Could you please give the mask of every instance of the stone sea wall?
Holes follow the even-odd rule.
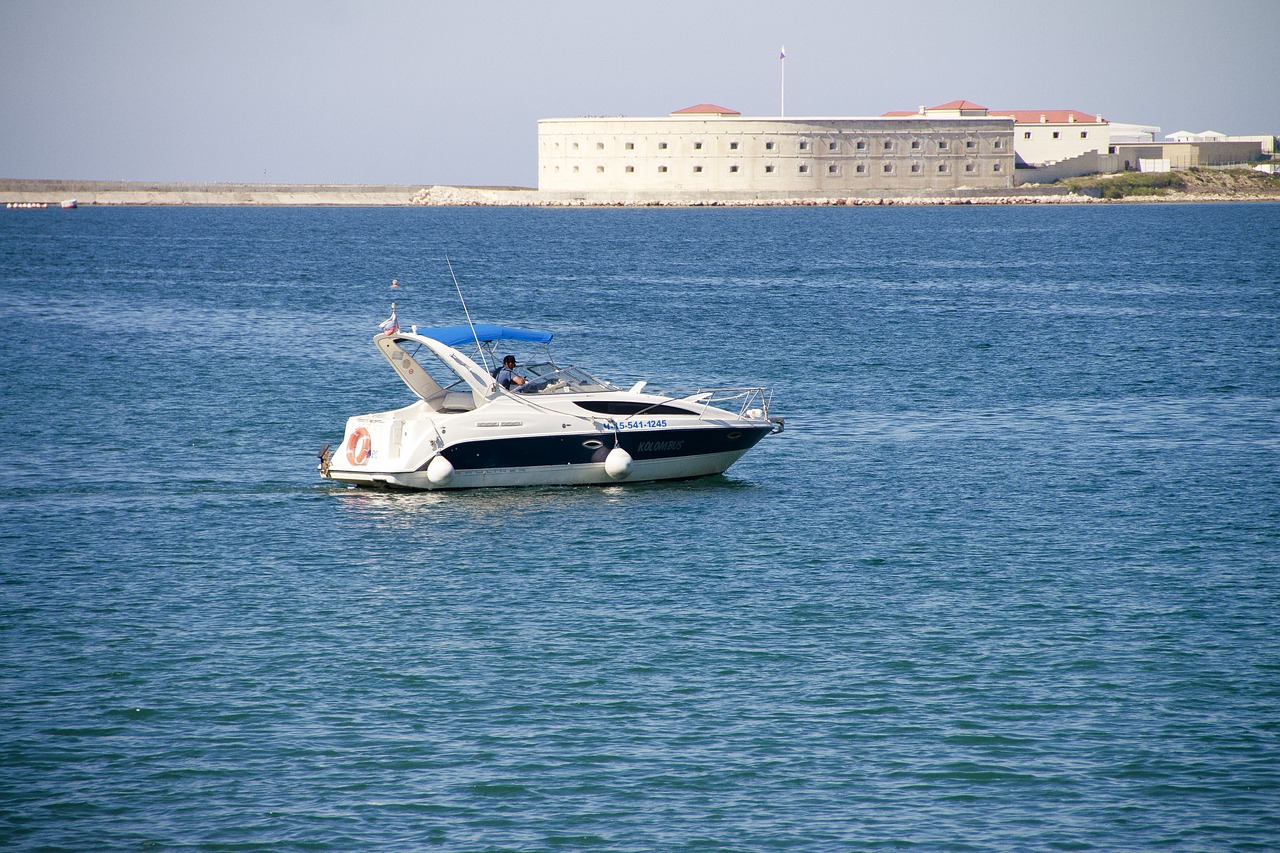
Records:
[[[0,203],[22,203],[41,202],[53,205],[73,199],[80,205],[146,205],[341,206],[408,205],[419,187],[390,185],[317,185],[139,182],[54,181],[0,179]]]
[[[1007,190],[958,190],[945,193],[917,194],[887,191],[862,196],[802,197],[787,194],[671,193],[655,198],[540,192],[530,188],[390,185],[319,185],[109,182],[0,179],[0,205],[12,207],[51,206],[72,200],[84,206],[134,205],[277,206],[509,206],[586,207],[602,206],[703,207],[952,205],[1074,204],[1107,203],[1088,190],[1076,194],[1064,187],[1031,185]],[[1276,201],[1275,193],[1173,193],[1162,196],[1144,196],[1123,201]]]
[[[903,193],[834,198],[802,197],[787,194],[669,193],[661,197],[586,196],[564,193],[542,193],[530,188],[387,185],[304,185],[132,182],[53,181],[0,179],[0,204],[58,204],[72,199],[84,206],[133,205],[286,206],[754,206],[926,204],[993,204],[1086,202],[1091,200],[1054,188],[955,193],[914,196]]]

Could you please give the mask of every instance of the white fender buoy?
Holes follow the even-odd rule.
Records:
[[[432,484],[440,486],[446,485],[452,480],[455,469],[451,462],[441,455],[437,454],[429,463],[426,470],[427,478]]]
[[[627,478],[632,473],[633,465],[633,460],[630,454],[619,446],[615,446],[607,455],[604,463],[606,475],[615,480],[621,480]]]

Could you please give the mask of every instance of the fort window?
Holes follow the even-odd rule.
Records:
[[[634,171],[634,166],[626,166],[625,168],[625,172],[628,173],[633,173]]]
[[[625,145],[625,149],[628,150],[634,150],[634,143],[628,141]]]
[[[700,173],[703,171],[703,167],[699,165],[693,167],[693,172],[696,173]]]
[[[883,171],[886,173],[893,173],[893,168],[892,164],[885,164],[883,167]]]
[[[664,165],[662,165],[658,167],[658,172],[661,173],[665,173],[668,171],[668,167]]]
[[[973,163],[969,163],[971,164],[966,164],[965,169],[966,172],[973,172],[975,168]]]
[[[804,151],[809,150],[809,142],[805,141],[801,141],[799,144],[799,150]]]
[[[580,169],[579,166],[575,165],[574,167],[573,165],[573,173],[579,173]]]
[[[1087,139],[1088,137],[1088,133],[1087,131],[1084,131],[1080,132],[1080,138],[1083,139]]]
[[[573,150],[578,150],[579,148],[579,144],[575,142],[572,146]]]
[[[766,165],[764,170],[766,174],[770,174],[774,173],[775,169],[775,165]]]
[[[920,164],[916,163],[912,163],[910,171],[913,173],[919,173],[921,170]]]
[[[949,144],[947,140],[939,140],[938,145],[940,150],[946,150],[949,148]]]
[[[855,172],[859,174],[865,173],[866,169],[866,165],[861,163],[856,166]]]
[[[838,142],[830,142],[827,148],[831,151],[834,151],[838,149]]]
[[[838,174],[838,167],[834,164],[830,164],[828,167],[828,174]]]
[[[1052,134],[1052,138],[1055,139],[1059,139],[1060,137],[1060,132],[1056,131],[1055,130]]]
[[[603,142],[597,142],[596,145],[596,149],[599,150],[603,150],[605,146]]]
[[[774,142],[770,141],[765,143],[765,149],[770,151],[774,150],[775,146]]]
[[[883,150],[892,150],[892,141],[885,141],[883,144]]]
[[[731,165],[729,168],[730,173],[737,173],[739,170],[739,166],[735,165]]]
[[[943,163],[938,165],[937,171],[940,173],[945,173],[949,170],[947,164]]]
[[[657,147],[661,150],[666,150],[668,147],[668,143],[664,142],[660,142]]]
[[[916,150],[920,149],[921,145],[920,140],[912,140],[911,145],[911,149]]]
[[[857,141],[855,144],[855,150],[865,150],[867,146],[866,141]]]
[[[700,150],[704,147],[702,142],[695,142],[694,145],[694,149],[696,150]]]
[[[799,167],[799,174],[807,174],[810,167],[806,164],[801,164]]]
[[[1028,131],[1024,133],[1024,139],[1031,139],[1032,137],[1032,133]]]
[[[997,173],[1001,171],[1001,164],[997,163],[993,165],[993,172],[997,172]]]
[[[739,142],[733,141],[735,142],[730,142],[729,146],[730,150],[738,150],[739,146]]]
[[[994,148],[998,150],[1003,148],[1003,140],[994,140]]]
[[[603,165],[600,165],[596,167],[596,172],[598,173],[602,173],[606,170],[605,169]]]
[[[972,140],[966,140],[965,147],[966,145],[966,149],[972,149],[976,148],[976,141]]]

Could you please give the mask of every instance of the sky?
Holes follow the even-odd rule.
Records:
[[[1280,134],[1280,3],[1275,0],[874,0],[631,0],[350,0],[0,0],[0,177],[82,180],[536,186],[537,119],[598,115],[657,116],[697,103],[715,103],[753,116],[780,114],[784,63],[787,116],[867,116],[966,99],[993,109],[1071,109],[1121,122],[1160,126],[1162,132],[1215,130],[1233,135]]]

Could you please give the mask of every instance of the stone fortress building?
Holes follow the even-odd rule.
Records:
[[[655,118],[612,117],[540,120],[538,126],[539,192],[626,203],[653,197],[675,200],[754,197],[764,199],[850,195],[884,191],[953,191],[960,188],[1003,189],[1014,185],[1013,121],[1003,117],[929,116],[858,118],[746,117],[720,106],[703,104]]]
[[[1077,175],[1141,168],[1161,146],[1154,139],[1160,128],[1110,122],[1099,115],[1073,110],[994,110],[960,99],[934,107],[870,117],[745,117],[733,110],[710,104],[687,107],[664,117],[593,117],[545,119],[538,122],[538,190],[545,198],[600,203],[727,201],[886,196],[988,195],[1011,191],[1025,183],[1046,183]],[[1257,141],[1230,152],[1231,162],[1242,162],[1260,151]]]

